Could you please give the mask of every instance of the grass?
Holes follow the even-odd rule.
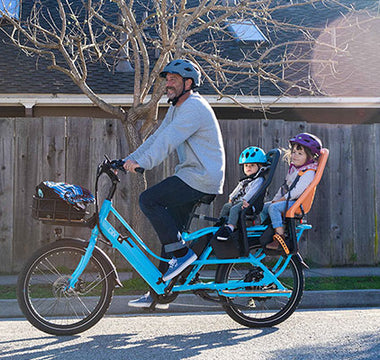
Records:
[[[380,277],[374,276],[369,276],[365,277],[308,277],[305,281],[305,291],[330,290],[348,290],[371,289],[380,289]],[[148,290],[147,284],[140,278],[137,278],[123,281],[123,288],[116,288],[114,295],[129,295],[140,294]],[[16,299],[16,285],[0,285],[0,299]],[[42,290],[38,296],[45,297],[52,293],[47,289],[46,290]]]
[[[14,285],[1,285],[0,288],[0,299],[12,299],[16,298],[16,286]]]
[[[305,290],[349,290],[372,289],[380,289],[380,277],[374,276],[369,276],[365,277],[310,277],[306,278],[305,283]]]

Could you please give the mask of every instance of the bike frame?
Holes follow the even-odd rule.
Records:
[[[270,296],[291,296],[291,294],[278,279],[288,264],[292,255],[280,256],[271,271],[260,261],[267,255],[262,251],[258,251],[254,255],[250,254],[246,257],[230,259],[220,259],[210,256],[213,248],[208,244],[204,251],[193,264],[193,268],[186,277],[184,283],[174,285],[171,289],[172,293],[179,292],[201,290],[215,291],[220,295],[227,297],[245,296],[250,297],[267,297],[268,293],[253,290],[248,293],[238,293],[238,288],[257,287],[272,284],[276,284],[278,291],[270,293]],[[105,199],[99,213],[99,224],[101,232],[115,249],[119,251],[122,255],[158,295],[167,294],[167,288],[170,282],[162,282],[162,274],[148,257],[146,253],[161,261],[169,262],[171,259],[165,259],[154,254],[113,206],[111,200]],[[192,282],[199,270],[205,265],[228,264],[249,263],[262,269],[264,277],[260,280],[251,282],[237,281],[231,281],[227,283],[203,282]],[[90,260],[100,232],[97,225],[92,230],[88,246],[76,269],[70,277],[69,288],[73,288]],[[207,227],[191,233],[183,233],[182,237],[185,242],[196,240],[205,235],[215,233],[219,227]],[[122,236],[107,219],[112,213],[128,232],[128,236]],[[259,226],[247,227],[248,238],[259,238],[268,226]],[[301,224],[296,227],[296,237],[298,242],[304,230],[311,229],[311,224]]]

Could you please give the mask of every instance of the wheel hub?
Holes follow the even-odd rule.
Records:
[[[62,276],[55,281],[52,286],[52,292],[56,298],[71,297],[77,292],[75,290],[69,287],[70,281],[70,277],[68,276]]]

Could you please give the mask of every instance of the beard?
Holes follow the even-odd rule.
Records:
[[[166,94],[169,99],[174,99],[177,95],[176,89],[173,87],[170,87],[166,88]]]

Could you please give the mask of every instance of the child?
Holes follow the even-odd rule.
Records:
[[[277,250],[283,250],[288,254],[288,250],[285,241],[283,222],[283,217],[288,208],[290,208],[301,195],[312,181],[315,175],[318,163],[317,161],[322,147],[321,139],[309,133],[302,133],[289,140],[289,149],[285,152],[284,159],[290,164],[289,169],[284,183],[278,191],[271,202],[265,203],[261,215],[262,222],[269,216],[273,227],[275,231],[272,242],[266,245],[266,249]],[[301,172],[302,176],[297,179],[297,175]]]
[[[245,149],[241,154],[239,158],[239,164],[243,166],[243,171],[246,176],[240,180],[237,186],[229,196],[229,202],[224,204],[220,214],[220,218],[228,217],[227,224],[219,229],[215,235],[217,239],[223,241],[227,240],[229,236],[236,228],[240,213],[242,208],[246,208],[250,205],[248,202],[261,186],[264,180],[262,173],[266,168],[262,166],[268,162],[264,151],[260,148],[251,146]],[[252,205],[253,211],[255,211],[255,209]]]

